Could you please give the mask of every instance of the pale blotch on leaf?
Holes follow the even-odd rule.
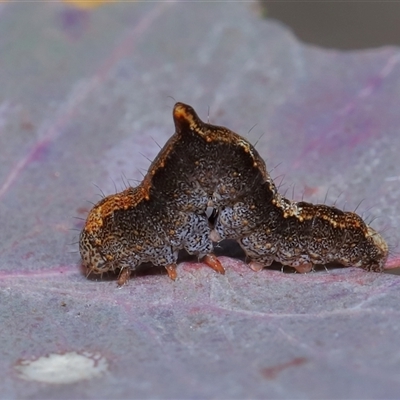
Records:
[[[85,352],[82,353],[72,352],[60,354],[52,353],[34,360],[21,360],[15,367],[19,374],[19,377],[26,380],[54,384],[68,384],[96,377],[107,371],[108,367],[108,362],[101,354]]]

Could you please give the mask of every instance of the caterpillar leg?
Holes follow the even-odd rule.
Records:
[[[305,263],[300,265],[294,266],[292,264],[292,267],[296,269],[297,272],[302,273],[306,273],[310,272],[313,268],[313,264],[311,263]]]
[[[223,275],[225,274],[225,270],[224,268],[218,259],[217,256],[212,253],[205,255],[202,259],[203,262],[215,271]]]
[[[175,281],[177,277],[176,264],[170,264],[166,266],[165,267],[165,268],[170,279],[174,280]]]
[[[128,266],[128,268],[121,268],[117,282],[117,285],[120,287],[124,286],[129,280],[130,278],[131,270]]]
[[[248,264],[250,268],[251,269],[256,272],[258,272],[262,270],[265,266],[265,265],[260,262],[256,261],[252,261]]]

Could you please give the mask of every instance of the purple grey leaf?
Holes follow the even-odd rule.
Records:
[[[83,221],[92,204],[98,201],[99,188],[108,195],[141,178],[160,148],[173,133],[172,108],[175,100],[191,104],[203,119],[225,126],[249,138],[266,160],[273,176],[284,175],[281,191],[296,199],[337,204],[339,208],[357,209],[384,235],[393,249],[387,268],[400,267],[399,246],[400,149],[400,50],[394,47],[348,52],[323,49],[299,43],[287,27],[262,17],[252,3],[142,2],[110,4],[88,10],[73,9],[59,3],[3,4],[0,10],[0,246],[1,394],[5,398],[398,398],[400,388],[399,310],[400,282],[398,275],[369,273],[353,268],[324,270],[304,275],[269,270],[253,273],[240,258],[220,257],[227,273],[223,277],[200,263],[185,261],[178,266],[179,279],[173,282],[157,270],[139,274],[120,290],[113,277],[87,279],[81,269],[76,243]]]

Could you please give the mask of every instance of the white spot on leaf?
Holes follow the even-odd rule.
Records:
[[[39,358],[35,360],[23,360],[15,367],[19,373],[20,378],[27,380],[55,384],[67,384],[76,382],[81,380],[90,379],[100,375],[108,370],[108,365],[107,360],[98,353],[91,353],[85,352],[81,354],[74,352],[60,354],[51,354]]]

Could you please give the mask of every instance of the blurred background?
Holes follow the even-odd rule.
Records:
[[[294,0],[290,1],[280,0],[282,1],[261,1],[262,12],[265,17],[279,20],[291,27],[299,38],[303,41],[324,47],[342,49],[362,49],[366,48],[400,44],[400,2],[394,1],[389,2],[385,1],[329,1],[325,0],[311,1]]]

